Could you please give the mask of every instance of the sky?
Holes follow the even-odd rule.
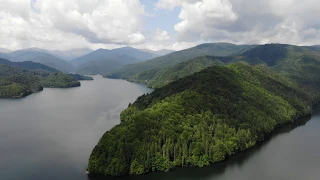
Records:
[[[64,51],[85,48],[95,49],[102,48],[111,49],[126,46],[131,46],[136,48],[153,50],[168,49],[179,50],[191,47],[202,43],[227,42],[238,44],[253,44],[282,43],[300,45],[309,45],[320,44],[320,8],[318,0],[0,0],[0,48],[15,50],[35,47],[43,49]]]

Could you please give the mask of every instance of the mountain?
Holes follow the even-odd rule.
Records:
[[[8,60],[4,59],[1,59],[0,57],[0,64],[2,64],[16,67],[25,69],[34,70],[42,70],[52,72],[59,72],[59,71],[55,69],[45,65],[38,63],[36,63],[31,61],[17,62],[12,62]]]
[[[78,80],[94,80],[90,77],[86,77],[78,74],[65,74],[55,69],[42,64],[30,61],[18,62],[12,62],[8,60],[0,58],[0,98],[18,98],[26,96],[33,93],[41,91],[43,87],[58,88],[65,88],[76,87],[81,85]]]
[[[10,59],[10,56],[6,53],[4,53],[0,52],[0,58],[5,59]]]
[[[104,134],[92,152],[88,166],[89,174],[100,174],[116,176],[131,174],[138,175],[158,171],[168,171],[176,167],[193,166],[202,167],[213,163],[222,161],[236,153],[250,148],[267,137],[274,129],[287,123],[291,123],[299,117],[311,114],[314,106],[319,100],[319,88],[315,91],[314,87],[320,87],[320,78],[319,71],[311,71],[309,65],[319,63],[319,59],[297,59],[293,61],[301,61],[301,72],[314,77],[306,82],[294,78],[295,74],[299,77],[300,72],[291,72],[293,76],[287,76],[287,72],[277,71],[265,65],[258,65],[253,67],[244,63],[233,63],[227,66],[213,66],[169,84],[151,93],[140,97],[124,111],[120,115],[122,122]],[[253,51],[245,55],[259,58],[264,61],[271,62]],[[270,47],[261,47],[265,48],[270,50]],[[262,52],[259,48],[255,50]]]
[[[111,58],[113,59],[106,60],[96,61],[92,63],[88,64],[81,68],[82,69],[77,70],[78,73],[83,74],[91,75],[98,74],[104,74],[108,72],[112,72],[113,70],[121,68],[123,65],[119,60],[118,58]]]
[[[83,48],[81,49],[77,49],[66,51],[48,51],[50,54],[55,56],[61,59],[68,61],[75,59],[90,53],[94,51],[93,50],[88,48]]]
[[[295,71],[306,65],[305,59],[320,59],[320,54],[314,51],[309,50],[308,48],[296,46],[281,44],[268,44],[264,45],[257,46],[237,55],[233,56],[220,57],[212,56],[206,56],[198,57],[188,61],[171,66],[162,68],[157,68],[145,71],[126,78],[128,80],[134,82],[145,84],[152,88],[158,88],[170,83],[171,82],[200,71],[210,66],[217,65],[225,65],[234,62],[244,61],[253,64],[265,64],[274,68],[280,71],[286,71],[289,75],[290,71]],[[315,66],[312,68],[316,68],[319,65],[316,60],[311,66]],[[106,76],[109,77],[113,76]]]
[[[302,46],[305,48],[314,52],[319,53],[320,53],[320,45],[314,45],[312,46]]]
[[[29,61],[31,61],[43,64],[56,69],[63,72],[68,72],[73,71],[75,70],[73,66],[67,62],[52,55],[45,50],[40,49],[36,48],[32,48],[28,49],[20,50],[7,54],[9,55],[9,60],[16,62]]]
[[[43,90],[43,88],[40,82],[40,78],[39,78],[34,74],[32,72],[15,67],[10,66],[1,64],[0,67],[0,98],[18,98],[26,96],[33,93],[38,92]]]
[[[131,47],[122,47],[124,48],[120,48],[111,50],[103,49],[99,49],[95,51],[71,61],[70,61],[73,65],[77,67],[78,71],[78,72],[88,74],[102,74],[109,73],[117,69],[118,69],[124,65],[131,64],[133,64],[150,59],[155,55],[150,53],[138,50]]]
[[[162,56],[175,52],[174,50],[162,49],[163,50],[154,51],[146,49],[140,49],[143,51],[148,52],[154,54],[155,54],[155,58],[157,56]]]
[[[131,65],[127,65],[120,69],[112,73],[109,77],[114,78],[122,78],[126,79],[131,76],[133,76],[139,73],[156,68],[161,68],[173,66],[182,62],[185,62],[200,56],[226,56],[234,54],[238,54],[243,52],[251,48],[255,47],[255,45],[238,45],[226,43],[210,43],[206,44],[202,44],[192,48],[180,51],[174,52],[164,56],[159,57],[143,62]]]
[[[51,73],[47,75],[46,75],[41,82],[41,83],[44,87],[51,88],[66,88],[77,87],[81,86],[81,83],[77,80],[71,76],[67,74],[61,73]]]
[[[142,72],[128,78],[126,79],[129,81],[142,84],[147,84],[148,87],[153,88],[159,88],[171,82],[179,79],[186,76],[193,74],[202,70],[208,67],[216,65],[225,65],[225,61],[222,60],[222,57],[217,58],[212,56],[202,56],[188,61],[177,64],[173,66],[161,68],[152,69],[147,71]],[[109,76],[105,76],[103,77],[107,77]]]

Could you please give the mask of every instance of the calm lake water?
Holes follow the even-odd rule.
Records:
[[[94,75],[95,81],[82,82],[82,87],[69,89],[46,89],[42,92],[17,100],[0,100],[0,179],[9,180],[57,180],[110,180],[114,179],[123,180],[230,180],[236,179],[241,180],[319,180],[320,176],[320,106],[311,117],[302,118],[295,123],[279,129],[265,142],[248,151],[238,154],[227,161],[203,168],[179,168],[172,172],[164,173],[153,173],[143,176],[114,178],[108,177],[87,177],[85,171],[90,153],[102,135],[108,130],[120,122],[119,117],[120,112],[124,109],[139,96],[152,90],[143,86],[120,80],[110,80]]]

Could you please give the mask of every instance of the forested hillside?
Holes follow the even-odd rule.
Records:
[[[6,65],[0,65],[0,98],[17,98],[26,96],[32,93],[38,92],[42,90],[43,88],[40,82],[40,79],[35,75],[27,70],[24,70]]]
[[[277,72],[264,65],[251,66],[244,63],[231,64],[227,66],[213,66],[194,74],[173,82],[146,95],[141,96],[121,114],[121,124],[113,128],[102,137],[90,156],[88,171],[94,174],[122,175],[131,174],[135,175],[155,171],[166,171],[178,166],[197,166],[201,167],[212,163],[221,161],[235,153],[249,148],[261,141],[277,127],[290,122],[300,117],[311,113],[313,105],[319,101],[319,71],[308,72],[308,63],[313,63],[314,59],[300,60],[305,65],[301,67],[302,72],[282,72],[283,67]],[[299,73],[306,73],[307,77],[301,77]],[[295,61],[299,66],[300,57]],[[314,78],[307,81],[310,75]]]
[[[76,80],[93,80],[93,78],[89,76],[86,76],[78,74],[72,73],[68,73],[69,76]]]
[[[1,59],[0,57],[0,64],[8,65],[20,68],[32,70],[42,70],[52,72],[59,72],[59,71],[51,67],[47,66],[43,64],[37,63],[31,61],[17,62],[12,62],[8,60],[4,59]]]
[[[172,66],[164,68],[157,68],[142,72],[127,78],[127,80],[134,82],[145,84],[149,87],[154,88],[159,88],[171,82],[200,71],[210,66],[217,65],[226,65],[233,62],[245,61],[251,64],[264,64],[273,68],[278,71],[285,72],[289,76],[294,76],[293,78],[297,79],[301,78],[305,82],[310,80],[315,81],[313,71],[320,71],[320,54],[319,54],[304,47],[294,46],[282,44],[268,44],[255,47],[236,56],[219,57],[213,56],[206,56],[200,57]],[[309,71],[304,71],[304,69],[309,69]],[[307,77],[306,79],[307,74],[311,74]]]
[[[227,56],[231,55],[240,54],[256,46],[254,45],[238,45],[226,43],[208,43],[206,44],[202,44],[192,48],[179,51],[171,53],[167,55],[156,58],[143,62],[131,65],[127,65],[120,69],[108,75],[109,78],[123,79],[127,79],[130,77],[143,72],[157,68],[162,68],[171,67],[177,64],[188,61],[197,57],[202,56]]]
[[[43,87],[64,88],[76,87],[81,85],[78,80],[92,80],[92,78],[76,74],[68,75],[70,74],[65,74],[49,67],[38,63],[30,62],[11,62],[7,60],[0,59],[0,98],[18,98],[26,96],[33,93],[41,91]],[[17,68],[22,67],[24,68]]]
[[[41,83],[44,87],[55,88],[65,88],[76,87],[81,86],[80,82],[76,80],[72,77],[66,74],[60,73],[51,73],[51,74],[44,78],[41,82]]]

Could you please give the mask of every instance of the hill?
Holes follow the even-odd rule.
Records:
[[[59,73],[51,73],[46,76],[45,76],[41,82],[41,83],[44,87],[51,88],[66,88],[77,87],[81,86],[80,82],[75,79],[67,74]]]
[[[83,48],[81,49],[76,49],[65,51],[48,51],[51,55],[55,56],[63,60],[69,61],[80,57],[90,53],[94,51],[88,48]]]
[[[155,56],[154,54],[129,47],[124,47],[122,48],[114,49],[110,50],[104,49],[100,49],[78,58],[70,61],[73,65],[77,67],[78,72],[82,73],[91,74],[102,74],[109,73],[125,65],[129,64],[133,64],[153,58]]]
[[[303,87],[299,80],[289,78],[264,65],[251,66],[243,63],[238,63],[225,66],[213,66],[192,75],[173,82],[146,95],[140,97],[121,114],[122,122],[104,135],[92,152],[89,162],[88,171],[94,174],[101,174],[117,176],[131,174],[137,175],[157,171],[167,171],[175,167],[188,166],[196,166],[200,167],[224,160],[235,153],[245,150],[254,146],[257,142],[261,141],[277,127],[290,122],[300,117],[311,113],[313,105],[318,102],[319,93],[314,93],[311,87]],[[312,71],[314,78],[319,79],[318,71]],[[315,87],[319,87],[319,82],[314,82]],[[309,71],[309,69],[302,68],[303,71]]]
[[[39,63],[35,63],[30,61],[20,62],[12,62],[4,59],[0,59],[0,98],[18,98],[26,96],[33,93],[41,91],[43,87],[60,88],[65,88],[76,87],[81,85],[78,80],[94,80],[90,77],[88,77],[77,74],[65,74],[59,71]]]
[[[73,73],[69,73],[67,74],[73,78],[73,79],[81,81],[79,80],[93,80],[93,78],[89,76],[84,76],[79,74]]]
[[[316,67],[319,67],[320,54],[319,54],[304,47],[294,46],[282,44],[267,44],[265,45],[260,45],[238,55],[234,56],[221,57],[209,56],[198,57],[194,59],[169,67],[152,69],[135,75],[127,78],[129,81],[146,84],[152,88],[158,88],[163,86],[173,81],[200,71],[210,66],[217,65],[225,65],[234,62],[244,61],[254,65],[255,64],[264,64],[273,68],[279,71],[286,72],[288,76],[292,72],[302,71],[300,67],[309,66],[304,68],[314,69],[312,71],[316,70],[320,70]],[[299,74],[300,77],[294,77],[297,78],[303,78],[303,74]],[[304,79],[305,83],[308,79]],[[308,71],[303,73],[309,73]],[[297,76],[298,74],[293,75]]]
[[[8,54],[6,55],[9,57],[5,58],[15,62],[32,61],[38,63],[40,63],[58,70],[64,72],[70,72],[75,70],[73,66],[67,62],[52,55],[45,50],[34,48],[30,48],[32,49],[27,49],[15,51]]]
[[[42,70],[52,72],[59,72],[59,71],[55,69],[45,65],[39,63],[31,62],[33,61],[16,62],[12,62],[8,60],[4,59],[1,59],[0,57],[0,64],[8,65],[16,67],[21,68],[32,70]]]
[[[38,77],[32,73],[30,71],[21,69],[16,67],[12,67],[7,65],[0,65],[0,98],[18,98],[23,97],[36,92],[42,91],[43,88]]]
[[[124,67],[110,74],[108,77],[112,78],[121,79],[127,79],[130,77],[142,72],[156,68],[163,68],[173,66],[180,63],[185,62],[200,56],[226,56],[234,54],[238,54],[243,52],[255,46],[256,45],[237,45],[226,43],[210,43],[206,44],[202,44],[192,48],[180,51],[174,52],[164,56],[155,58],[147,61],[136,64],[124,66]]]

